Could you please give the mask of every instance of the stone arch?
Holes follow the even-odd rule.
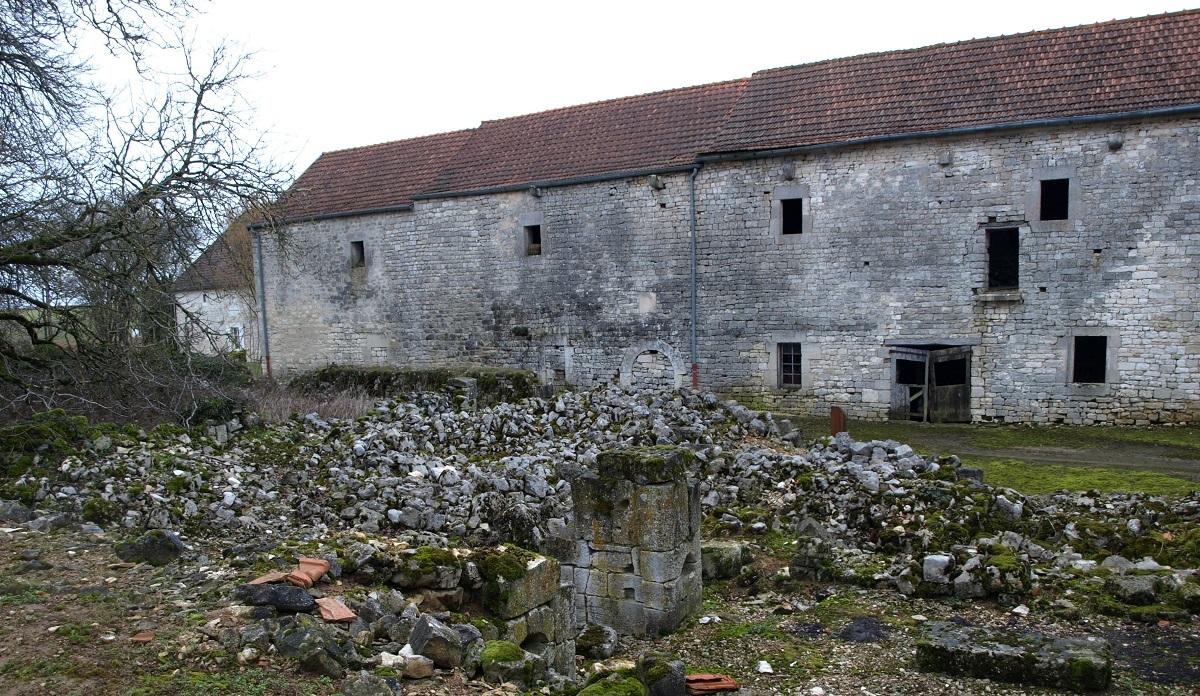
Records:
[[[683,385],[686,374],[686,368],[678,355],[668,344],[661,340],[651,340],[638,343],[625,350],[623,354],[619,376],[620,385],[624,387],[639,386],[650,386],[647,382],[660,381],[659,387],[678,388]]]

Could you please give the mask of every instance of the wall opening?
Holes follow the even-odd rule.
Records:
[[[779,366],[778,385],[784,388],[796,388],[802,386],[802,347],[800,343],[778,343],[778,362]]]
[[[365,244],[363,240],[350,241],[351,249],[351,267],[356,268],[365,267],[366,263],[365,258]]]
[[[1075,336],[1074,341],[1074,351],[1072,377],[1072,383],[1106,383],[1108,337],[1104,336]]]
[[[780,199],[781,221],[780,233],[784,235],[802,234],[803,230],[803,198]]]
[[[1007,290],[1019,288],[1019,233],[1017,228],[1005,228],[1003,229],[990,229],[986,231],[988,266],[987,289],[992,290]]]
[[[631,371],[631,385],[639,389],[668,390],[675,388],[675,375],[673,366],[668,356],[657,350],[648,350],[639,354],[634,360]]]
[[[939,386],[953,386],[966,384],[968,376],[968,361],[964,358],[939,362],[934,362],[934,383]]]
[[[524,225],[525,245],[526,255],[531,256],[541,255],[542,251],[542,237],[540,224]]]
[[[1064,178],[1041,180],[1040,219],[1044,221],[1053,220],[1067,220],[1069,216],[1069,179]]]

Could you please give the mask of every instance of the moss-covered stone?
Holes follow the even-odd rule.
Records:
[[[512,545],[507,545],[484,551],[473,557],[483,578],[482,602],[485,609],[501,619],[510,619],[521,615],[536,607],[548,602],[553,598],[559,579],[559,564],[554,560]]]
[[[615,673],[607,676],[587,686],[579,692],[577,696],[647,696],[648,692],[644,684],[636,678],[631,676]]]
[[[652,446],[608,450],[600,453],[596,459],[596,472],[603,481],[631,481],[638,484],[669,483],[685,479],[689,465],[694,461],[694,455],[690,450],[669,446]]]
[[[522,659],[524,651],[514,643],[502,640],[492,640],[485,643],[481,656],[481,665],[485,670],[499,662],[514,662]]]

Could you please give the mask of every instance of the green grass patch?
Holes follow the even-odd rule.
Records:
[[[983,468],[985,483],[1011,488],[1026,494],[1044,494],[1064,489],[1077,491],[1092,490],[1104,493],[1119,492],[1142,492],[1153,495],[1184,495],[1200,489],[1200,483],[1163,473],[1140,470],[1039,463],[1007,459],[977,459],[968,457],[963,459],[965,465]]]
[[[787,636],[780,627],[780,619],[775,617],[760,621],[736,624],[722,624],[715,633],[715,637],[719,639],[738,639],[748,637],[783,638]]]
[[[156,696],[160,694],[171,694],[175,696],[271,696],[286,694],[303,694],[308,696],[330,692],[331,681],[326,676],[299,683],[291,679],[281,678],[280,674],[260,669],[249,669],[239,673],[219,673],[187,672],[169,675],[144,675],[140,677],[136,686],[128,692],[129,696]]]

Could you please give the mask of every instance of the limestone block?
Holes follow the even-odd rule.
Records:
[[[635,555],[632,549],[624,547],[614,547],[614,550],[599,551],[593,552],[591,567],[596,570],[607,572],[636,573]]]
[[[646,609],[640,602],[590,596],[585,599],[587,606],[587,623],[609,625],[620,633],[626,635],[645,635],[647,627],[646,614]]]
[[[562,584],[559,588],[557,595],[550,605],[554,612],[555,634],[561,642],[566,637],[576,635],[575,613],[576,595],[575,588],[568,584]]]
[[[702,542],[702,571],[704,579],[725,579],[734,577],[741,571],[742,567],[752,560],[752,555],[748,544],[743,542],[722,540],[711,540]]]
[[[535,608],[525,615],[527,631],[528,636],[533,636],[540,633],[548,641],[556,641],[555,611],[551,604],[547,604]]]
[[[637,568],[643,579],[655,582],[666,582],[676,579],[683,571],[686,564],[695,564],[699,555],[696,548],[697,543],[690,543],[668,551],[651,551],[639,548]]]
[[[653,551],[668,551],[679,547],[692,537],[691,530],[688,488],[685,482],[640,486],[635,489],[628,535],[634,545]]]
[[[484,604],[492,613],[503,619],[511,619],[525,614],[533,608],[547,603],[554,597],[559,585],[560,574],[557,562],[548,557],[537,556],[527,561],[522,553],[519,558],[526,566],[518,572],[516,577],[512,577],[511,568],[508,575],[494,573],[490,578],[485,571]]]
[[[590,542],[593,549],[602,548],[613,544],[630,546],[631,501],[635,485],[628,481],[615,481],[592,478],[581,478],[572,482],[572,497],[576,524],[581,538]]]

